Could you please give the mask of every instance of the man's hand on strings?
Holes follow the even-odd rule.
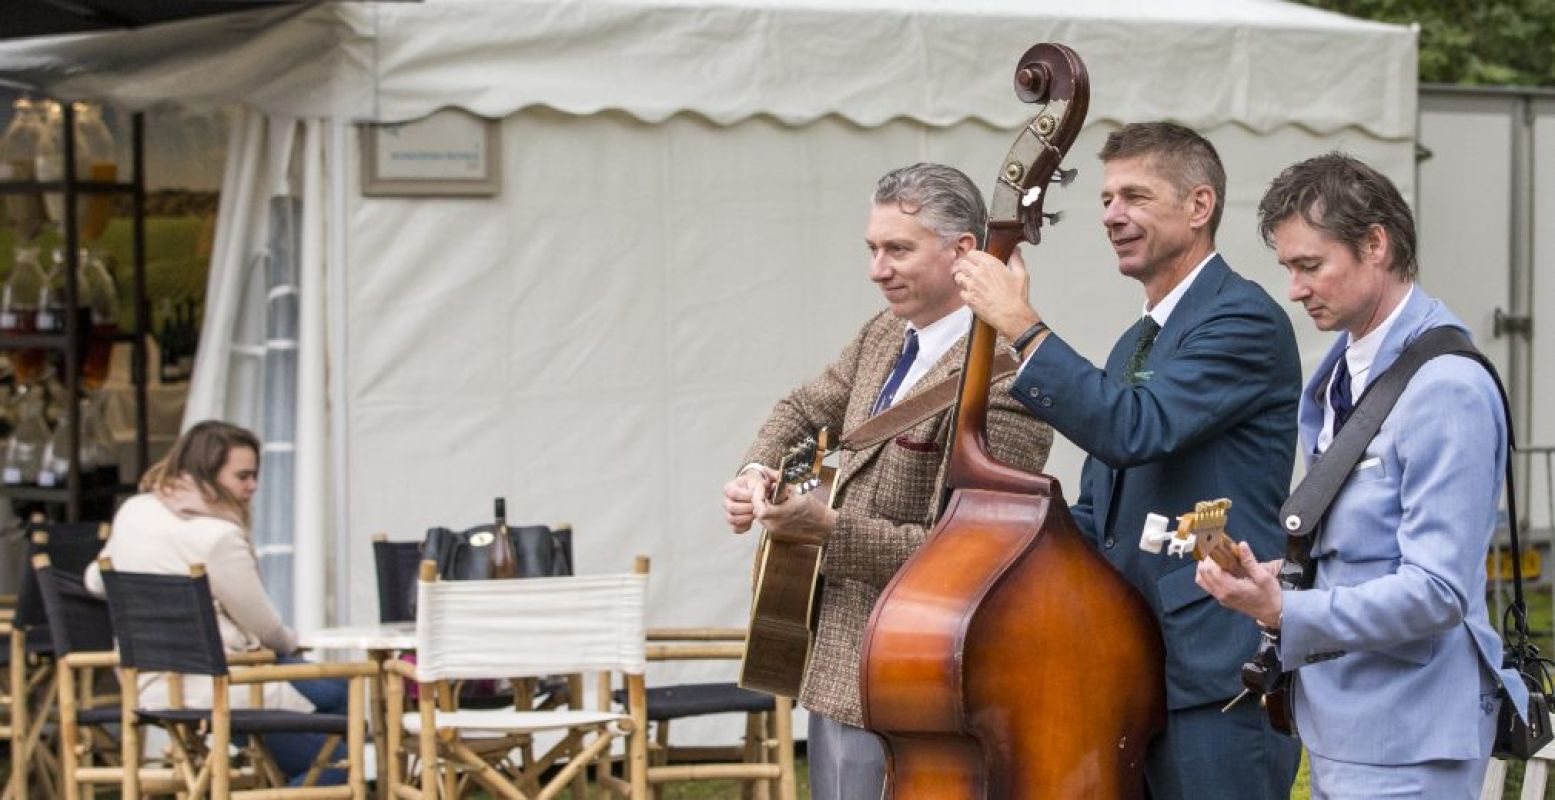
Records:
[[[1236,549],[1241,570],[1247,577],[1238,577],[1225,570],[1208,557],[1198,563],[1195,579],[1197,584],[1224,606],[1248,615],[1268,628],[1279,628],[1281,620],[1283,593],[1277,577],[1282,560],[1258,562],[1247,542],[1239,542]]]

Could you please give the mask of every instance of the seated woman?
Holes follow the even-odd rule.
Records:
[[[205,564],[224,645],[230,653],[270,648],[282,663],[297,662],[297,636],[279,617],[265,591],[249,533],[250,501],[257,490],[260,446],[257,436],[245,429],[218,421],[202,421],[175,441],[165,458],[151,467],[141,481],[141,493],[124,502],[115,517],[110,538],[102,552],[120,571],[188,575],[193,564]],[[339,678],[265,684],[264,708],[345,714],[349,684]],[[289,781],[304,776],[326,738],[321,734],[268,734],[265,743]],[[145,675],[140,688],[143,703],[149,707],[167,704],[167,689],[162,675]],[[184,704],[193,708],[210,704],[210,681],[187,678],[184,683]],[[100,571],[94,563],[84,577],[88,590],[103,595]],[[248,707],[249,687],[232,687],[232,707]],[[319,783],[344,783],[344,771],[327,770]]]

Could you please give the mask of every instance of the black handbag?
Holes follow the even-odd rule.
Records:
[[[1529,691],[1526,721],[1517,711],[1505,689],[1500,692],[1501,703],[1496,724],[1496,733],[1492,753],[1496,758],[1527,760],[1555,739],[1550,723],[1549,698],[1552,692],[1551,674],[1555,669],[1555,662],[1541,655],[1539,648],[1530,639],[1522,584],[1521,555],[1518,537],[1518,521],[1511,455],[1515,449],[1508,406],[1508,450],[1506,484],[1514,597],[1502,619],[1503,667],[1515,671]],[[1504,405],[1506,400],[1503,388],[1502,395]]]
[[[491,573],[491,546],[495,540],[496,525],[488,523],[462,531],[439,527],[430,528],[423,543],[423,557],[437,562],[439,575],[446,580],[467,580],[488,578]],[[518,578],[563,576],[572,574],[571,547],[571,528],[565,526],[554,529],[544,525],[508,526],[509,537],[516,561]]]

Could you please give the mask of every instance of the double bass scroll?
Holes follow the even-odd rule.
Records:
[[[986,423],[996,332],[978,320],[971,334],[954,423],[946,482],[949,501],[927,541],[891,580],[874,608],[865,637],[860,676],[865,726],[881,737],[887,760],[887,795],[898,800],[1018,800],[1143,797],[1144,753],[1149,740],[1165,723],[1163,647],[1158,626],[1144,601],[1077,531],[1055,478],[1027,473],[998,461],[989,453]],[[1006,261],[1021,241],[1038,242],[1048,184],[1072,176],[1059,168],[1084,122],[1089,90],[1085,67],[1076,54],[1064,45],[1043,43],[1028,50],[1016,67],[1016,95],[1040,108],[1002,163],[991,206],[986,251]]]

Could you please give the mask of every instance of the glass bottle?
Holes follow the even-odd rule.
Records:
[[[62,113],[59,104],[45,101],[40,112],[42,122],[34,159],[34,174],[37,181],[44,182],[56,182],[64,179],[64,155],[62,133]],[[58,226],[63,226],[63,193],[56,191],[44,192],[43,201],[48,220]]]
[[[183,312],[180,318],[180,343],[178,353],[178,369],[181,379],[188,380],[192,375],[197,353],[200,329],[197,317],[198,311],[196,299],[190,299],[183,306]]]
[[[13,269],[0,290],[0,333],[32,333],[37,331],[39,303],[45,279],[39,261],[39,249],[34,246],[16,247]],[[41,349],[12,350],[10,357],[17,382],[22,385],[38,382],[46,365],[47,354]]]
[[[111,368],[114,339],[118,329],[119,313],[119,294],[117,285],[109,266],[109,257],[104,254],[83,249],[78,272],[78,288],[81,293],[81,304],[90,313],[82,314],[84,345],[81,362],[81,382],[86,391],[96,391],[106,382]]]
[[[29,98],[19,98],[13,102],[14,117],[0,139],[0,181],[12,181],[23,182],[36,180],[36,158],[40,138],[43,133],[43,119],[38,108]],[[41,231],[44,221],[43,199],[41,193],[19,193],[3,195],[4,222],[16,233],[16,241],[24,243],[33,240]]]
[[[32,391],[23,396],[16,428],[7,441],[5,467],[0,477],[6,485],[36,484],[42,464],[42,458],[51,438],[51,432],[44,418],[43,395],[42,391]]]
[[[78,179],[87,181],[112,182],[117,179],[118,171],[116,146],[111,133],[103,119],[101,106],[77,101],[73,106],[75,113],[76,172]],[[107,193],[89,193],[81,196],[78,202],[78,219],[82,241],[93,242],[100,238],[113,214],[115,196]]]
[[[83,248],[79,250],[76,269],[77,283],[77,303],[73,311],[76,315],[77,331],[82,343],[80,366],[82,385],[90,391],[99,388],[106,380],[111,360],[113,336],[117,329],[118,315],[118,290],[103,258]],[[66,276],[69,266],[66,262],[63,248],[54,248],[51,269],[40,293],[37,330],[49,332],[65,332],[65,315],[72,312],[66,306]]]
[[[116,454],[104,435],[105,430],[99,415],[99,404],[90,398],[84,397],[79,400],[81,422],[79,448],[80,473],[85,484],[90,484],[97,476],[99,471],[113,463]],[[36,483],[45,487],[64,486],[67,482],[71,464],[69,422],[61,419],[43,452]]]
[[[171,299],[164,297],[159,302],[155,317],[161,321],[157,328],[156,340],[159,352],[159,364],[158,368],[159,382],[163,384],[175,383],[179,380],[177,347],[175,325],[175,311]]]
[[[497,497],[494,502],[495,523],[493,527],[494,539],[491,546],[490,559],[490,579],[509,579],[519,577],[516,554],[513,547],[505,514],[505,498]]]

